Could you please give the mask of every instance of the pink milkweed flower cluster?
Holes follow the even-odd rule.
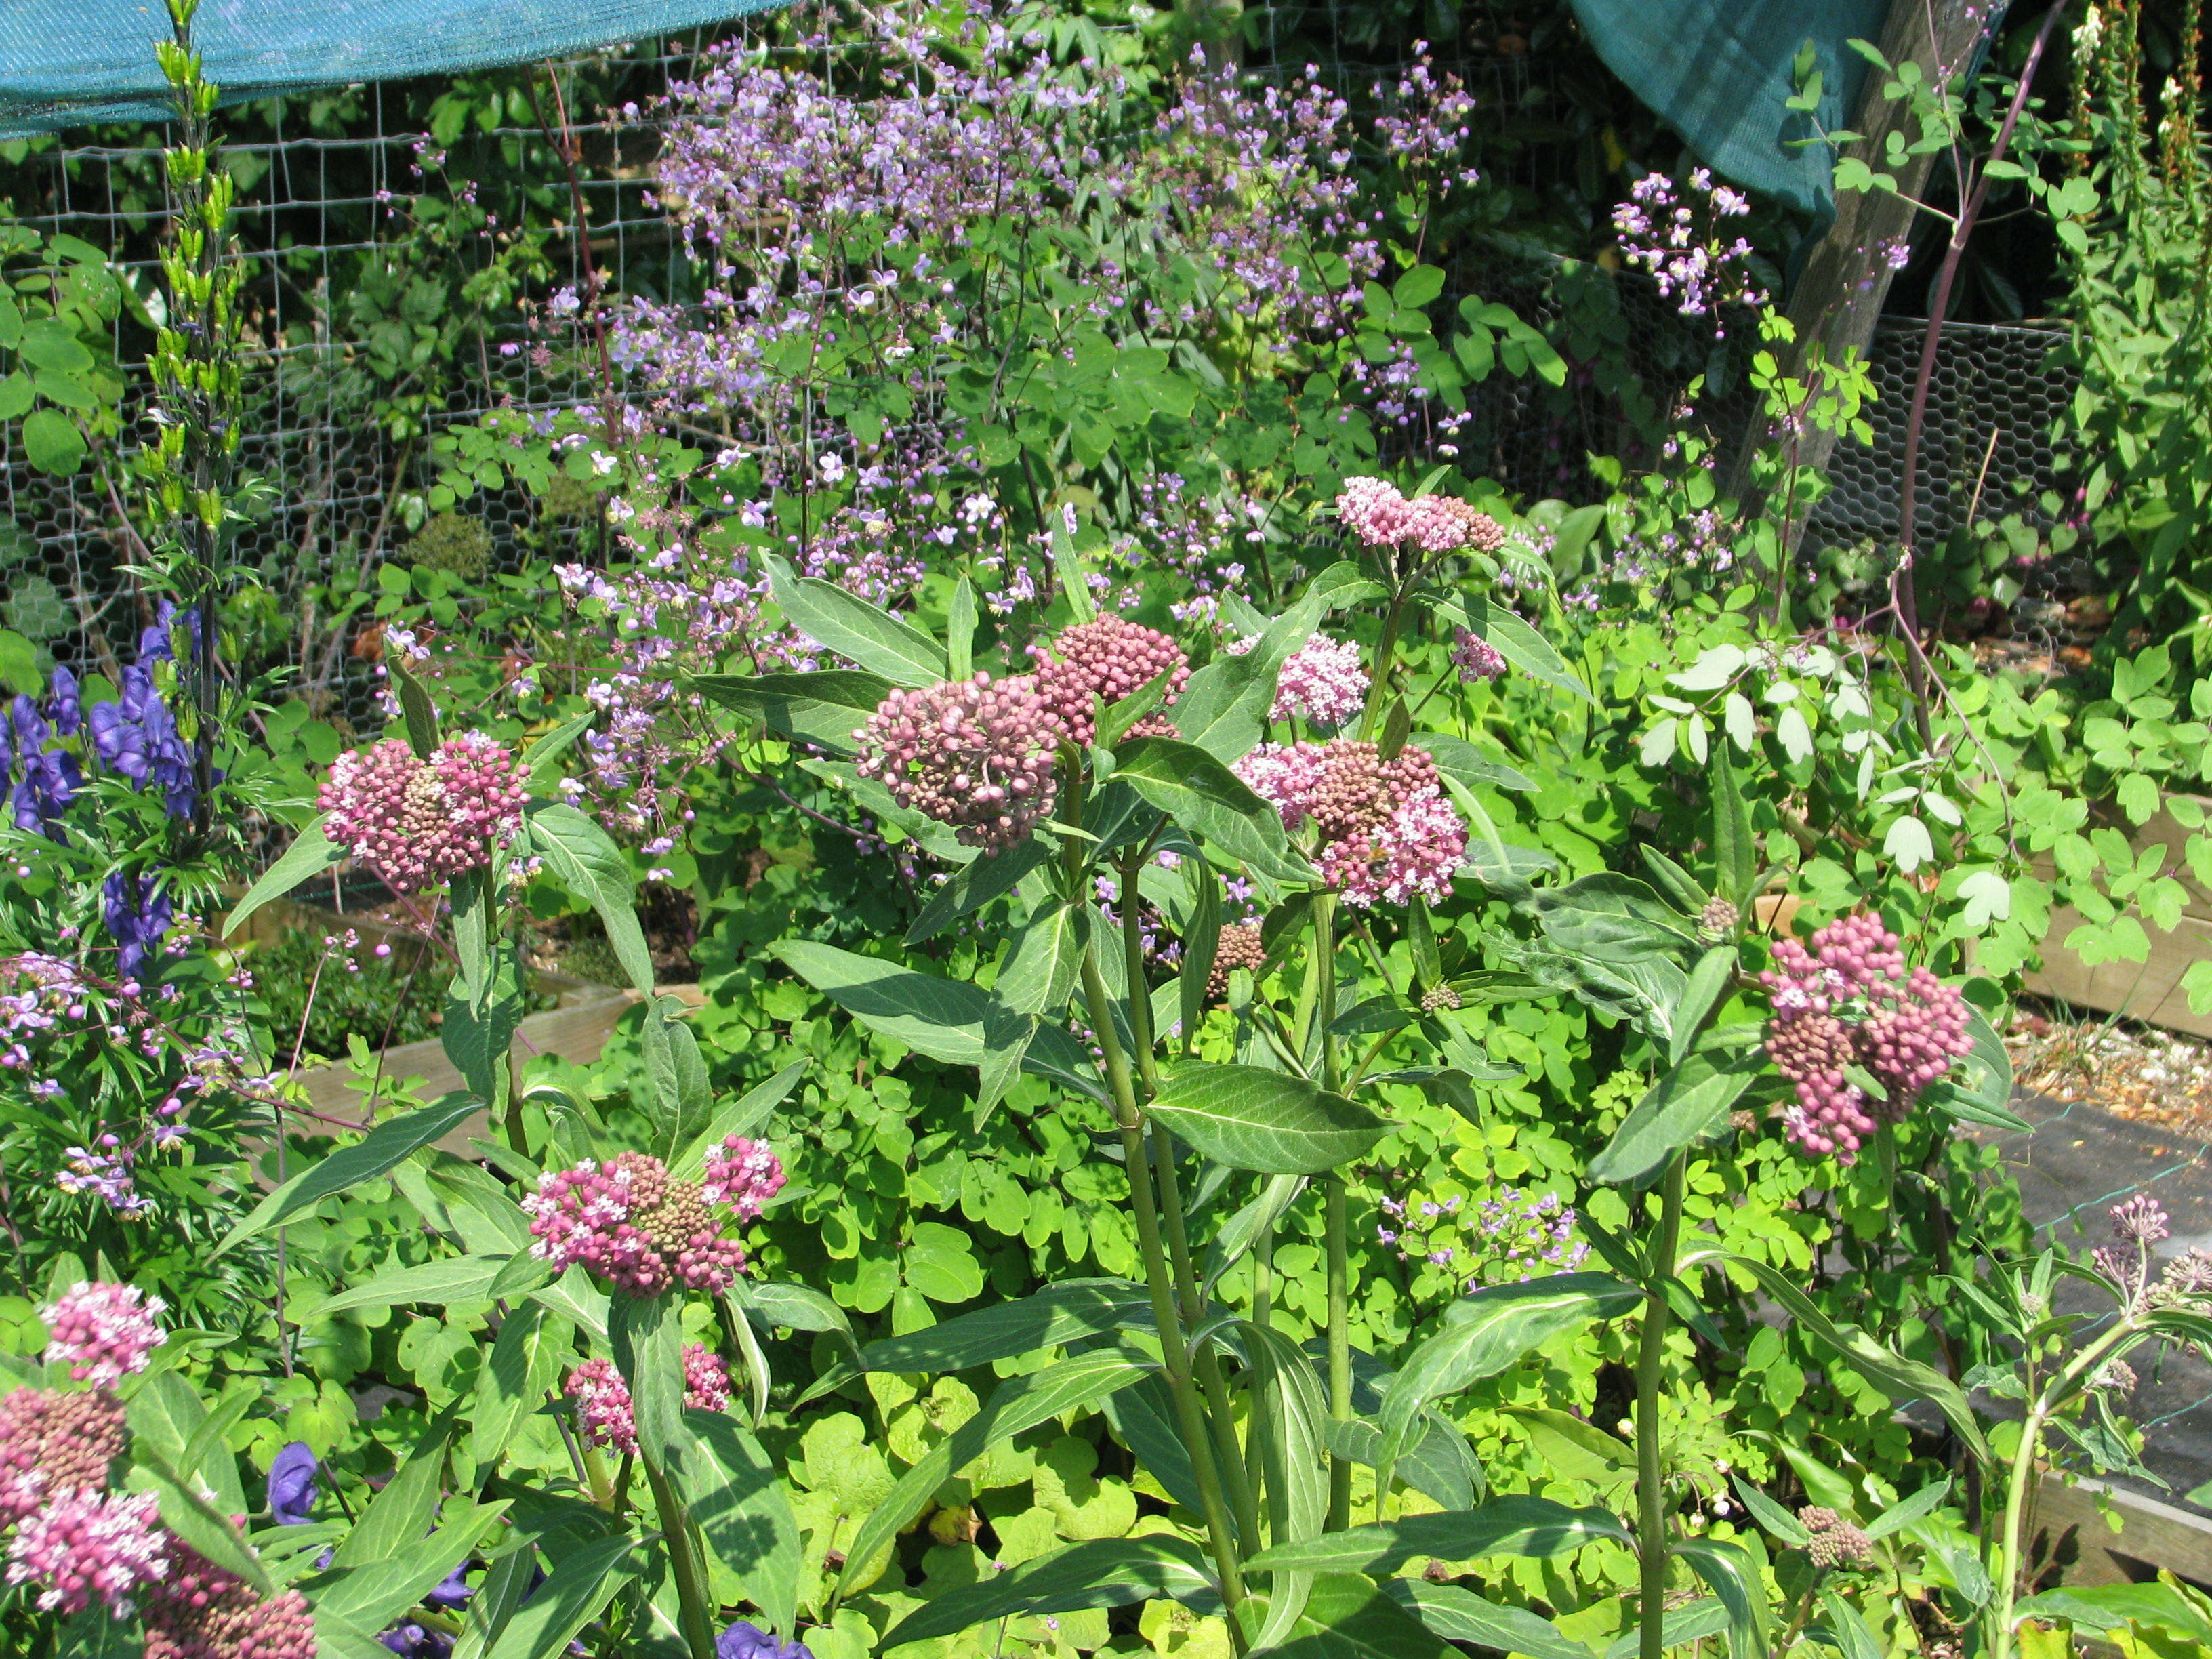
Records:
[[[1284,660],[1279,674],[1269,719],[1282,721],[1300,716],[1322,730],[1335,730],[1357,718],[1364,706],[1370,683],[1356,645],[1315,634]]]
[[[1907,969],[1896,938],[1875,915],[1862,913],[1834,921],[1814,933],[1811,951],[1787,938],[1773,948],[1774,968],[1759,975],[1771,1003],[1765,1046],[1777,1069],[1794,1085],[1797,1101],[1784,1115],[1785,1134],[1802,1151],[1814,1156],[1833,1153],[1848,1164],[1878,1127],[1902,1121],[1923,1091],[1972,1049],[1966,1006],[1959,993],[1924,969]],[[1877,1099],[1850,1079],[1847,1068],[1856,1066],[1873,1078],[1886,1093]]]
[[[1407,498],[1386,480],[1370,477],[1348,477],[1335,503],[1340,520],[1365,544],[1380,549],[1413,548],[1437,555],[1466,549],[1489,553],[1503,544],[1505,532],[1495,520],[1457,498],[1431,494]]]
[[[1073,743],[1087,747],[1096,737],[1093,706],[1110,708],[1165,673],[1170,676],[1161,703],[1170,704],[1180,696],[1190,675],[1186,654],[1171,639],[1158,631],[1109,614],[1063,629],[1051,643],[1051,654],[1041,662],[1034,676],[1037,690]],[[1174,726],[1158,708],[1132,726],[1128,736],[1176,736]]]
[[[1504,658],[1492,645],[1470,629],[1462,629],[1456,632],[1449,659],[1458,669],[1461,682],[1471,684],[1498,679],[1505,673],[1507,666]]]
[[[447,737],[425,762],[404,742],[392,738],[338,757],[320,791],[319,805],[328,816],[329,837],[370,865],[395,891],[412,891],[488,866],[494,848],[506,846],[519,826],[526,798],[525,769],[518,757],[495,740],[473,731]]]
[[[1740,191],[1714,183],[1709,169],[1697,168],[1689,176],[1689,193],[1700,202],[1694,209],[1667,175],[1653,172],[1631,186],[1630,199],[1616,206],[1612,218],[1624,259],[1655,276],[1661,297],[1675,299],[1678,313],[1686,318],[1712,317],[1717,337],[1726,333],[1721,309],[1731,302],[1762,307],[1769,297],[1752,282],[1747,264],[1755,252],[1742,236],[1725,242],[1718,228],[1722,221],[1749,213],[1749,202]]]
[[[37,1605],[43,1610],[72,1616],[100,1602],[120,1618],[129,1616],[140,1586],[159,1581],[168,1567],[166,1536],[155,1527],[159,1499],[152,1493],[112,1495],[101,1492],[79,1490],[59,1492],[19,1522],[9,1547],[6,1580],[11,1584],[38,1584]]]
[[[1465,860],[1466,825],[1443,796],[1439,775],[1426,751],[1409,746],[1386,762],[1375,744],[1339,738],[1324,744],[1263,744],[1239,761],[1234,769],[1250,788],[1277,807],[1290,831],[1313,824],[1317,842],[1316,861],[1325,882],[1351,905],[1405,904],[1416,896],[1437,902],[1449,895],[1452,875]]]
[[[1033,675],[995,678],[980,671],[970,679],[891,692],[855,734],[860,750],[855,770],[883,783],[898,803],[953,827],[961,843],[996,854],[1024,840],[1054,803],[1056,753],[1066,728]]]
[[[125,1445],[125,1421],[122,1406],[106,1388],[70,1393],[25,1387],[0,1398],[0,1526],[19,1522],[63,1494],[105,1490],[112,1465]]]
[[[313,1618],[301,1591],[288,1588],[264,1600],[250,1584],[173,1539],[170,1571],[148,1589],[139,1609],[145,1637],[144,1659],[316,1659],[318,1644]]]
[[[659,1158],[628,1152],[603,1163],[587,1159],[568,1169],[546,1172],[522,1206],[531,1218],[532,1254],[562,1268],[579,1265],[632,1296],[651,1298],[678,1285],[716,1294],[728,1286],[746,1265],[745,1251],[721,1231],[729,1220],[754,1218],[784,1180],[780,1161],[758,1158],[756,1145],[732,1136],[709,1160],[706,1182],[675,1179]]]
[[[63,1294],[41,1313],[50,1337],[45,1357],[49,1364],[68,1364],[72,1379],[106,1387],[147,1368],[153,1351],[167,1340],[157,1320],[167,1306],[159,1297],[146,1298],[137,1288],[110,1282],[81,1283]]]
[[[566,1389],[575,1407],[578,1426],[589,1443],[634,1456],[638,1451],[631,1395],[618,1370],[608,1359],[594,1358],[579,1364],[571,1374]],[[728,1410],[731,1395],[727,1368],[720,1358],[697,1342],[684,1346],[685,1407],[719,1413]]]

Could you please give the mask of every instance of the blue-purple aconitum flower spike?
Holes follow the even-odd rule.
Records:
[[[732,1623],[716,1639],[716,1659],[813,1659],[809,1649],[796,1640],[780,1642],[771,1634],[748,1622],[741,1620]]]
[[[307,1442],[294,1441],[282,1448],[272,1462],[266,1483],[267,1506],[273,1518],[282,1525],[297,1525],[309,1523],[318,1490],[319,1460]]]

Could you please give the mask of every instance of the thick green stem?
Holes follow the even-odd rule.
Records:
[[[1651,1277],[1641,1330],[1636,1379],[1636,1448],[1638,1455],[1638,1543],[1641,1569],[1640,1659],[1663,1659],[1665,1598],[1669,1581],[1668,1522],[1659,1414],[1669,1310],[1663,1285],[1674,1275],[1686,1182],[1686,1155],[1677,1152],[1663,1176],[1661,1224],[1650,1264]]]
[[[1272,1220],[1261,1227],[1254,1245],[1254,1286],[1250,1306],[1251,1322],[1264,1329],[1272,1328],[1273,1302],[1272,1268],[1274,1237]],[[1255,1389],[1252,1400],[1249,1439],[1261,1458],[1271,1457],[1274,1434],[1271,1400],[1266,1389]],[[1287,1542],[1291,1534],[1288,1492],[1282,1490],[1280,1480],[1269,1478],[1266,1493],[1272,1542]]]
[[[1325,1332],[1329,1411],[1332,1420],[1346,1421],[1352,1417],[1349,1331],[1348,1216],[1346,1185],[1340,1176],[1332,1173],[1322,1179],[1327,1274]],[[1310,1054],[1318,1046],[1322,1085],[1334,1092],[1340,1085],[1335,1042],[1328,1033],[1336,1016],[1334,894],[1320,891],[1313,900],[1314,952],[1305,1000],[1310,1013],[1305,1048]],[[1331,1531],[1350,1525],[1352,1467],[1349,1460],[1331,1453],[1328,1527]]]
[[[1233,1530],[1200,1401],[1192,1375],[1151,1178],[1143,1121],[1127,1063],[1114,1024],[1112,1003],[1097,964],[1096,939],[1084,950],[1080,975],[1086,1008],[1103,1059],[1132,1195],[1133,1217],[1169,1385],[1200,1494],[1233,1644],[1241,1655],[1245,1639],[1234,1612],[1245,1595]]]
[[[707,1595],[705,1577],[696,1548],[688,1514],[666,1475],[650,1460],[641,1460],[653,1496],[679,1603],[679,1623],[691,1659],[715,1659],[714,1609]]]
[[[1118,863],[1120,908],[1133,1040],[1138,1069],[1147,1101],[1158,1091],[1149,997],[1146,994],[1141,923],[1135,896],[1145,851],[1137,848]],[[1206,1401],[1217,1453],[1242,1534],[1248,1540],[1257,1537],[1258,1510],[1243,1453],[1237,1442],[1229,1389],[1217,1351],[1210,1341],[1200,1344],[1194,1360],[1196,1376]],[[1159,1204],[1183,1328],[1194,1333],[1205,1317],[1204,1303],[1190,1250],[1170,1138],[1156,1130],[1152,1133]]]

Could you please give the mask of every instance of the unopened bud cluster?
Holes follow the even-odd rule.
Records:
[[[579,1429],[590,1443],[633,1455],[638,1452],[632,1397],[621,1374],[609,1359],[595,1358],[580,1364],[570,1375],[566,1391],[574,1405]],[[731,1396],[727,1369],[721,1358],[697,1342],[685,1345],[683,1358],[685,1380],[684,1405],[689,1407],[714,1412],[727,1411]]]
[[[525,767],[516,756],[489,737],[471,731],[447,738],[426,762],[404,742],[391,739],[338,757],[320,791],[319,805],[328,816],[327,836],[371,866],[395,891],[412,891],[489,865],[494,848],[507,845],[517,830],[526,799]]]
[[[1162,700],[1163,708],[1179,697],[1189,676],[1187,656],[1166,635],[1110,614],[1063,629],[1051,643],[1052,658],[1041,663],[1034,676],[1040,696],[1056,717],[1070,741],[1087,747],[1096,738],[1094,707],[1110,708],[1164,674],[1170,675]],[[1130,727],[1130,736],[1175,736],[1175,729],[1165,715],[1156,709]]]
[[[1774,947],[1774,968],[1760,975],[1772,1006],[1765,1045],[1778,1070],[1794,1085],[1797,1103],[1784,1115],[1785,1133],[1802,1150],[1814,1156],[1833,1153],[1848,1164],[1878,1127],[1903,1120],[1924,1090],[1972,1050],[1966,1005],[1958,993],[1923,968],[1907,970],[1896,938],[1873,915],[1860,913],[1830,924],[1814,933],[1811,951],[1786,938]],[[1872,1077],[1884,1092],[1878,1098],[1850,1079],[1846,1069],[1855,1066]]]
[[[603,1163],[591,1160],[541,1176],[537,1192],[523,1200],[533,1237],[532,1254],[561,1267],[580,1266],[629,1295],[651,1298],[678,1285],[716,1294],[726,1288],[746,1265],[743,1248],[721,1234],[730,1219],[751,1219],[784,1182],[781,1164],[757,1144],[732,1137],[709,1159],[703,1183],[676,1179],[657,1157],[629,1152]]]
[[[1065,726],[1033,675],[996,679],[980,671],[972,678],[913,690],[893,690],[855,735],[860,749],[856,771],[884,785],[895,800],[953,828],[961,843],[995,854],[1024,841],[1053,805],[1054,759]]]
[[[1836,1510],[1820,1506],[1807,1506],[1798,1510],[1797,1519],[1811,1535],[1805,1547],[1814,1565],[1828,1570],[1866,1565],[1874,1559],[1873,1543],[1863,1529],[1841,1517]]]
[[[1230,975],[1240,968],[1257,975],[1264,966],[1267,953],[1262,939],[1262,927],[1258,921],[1225,924],[1220,928],[1213,964],[1207,977],[1206,995],[1209,1001],[1220,1001],[1227,996]]]

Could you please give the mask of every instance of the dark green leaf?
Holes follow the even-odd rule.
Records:
[[[1316,583],[1280,617],[1268,626],[1257,645],[1240,655],[1223,653],[1194,672],[1172,711],[1175,726],[1185,742],[1201,748],[1225,765],[1235,763],[1260,741],[1282,662],[1307,641],[1323,613],[1327,597]]]
[[[1494,1556],[1550,1559],[1601,1540],[1630,1543],[1628,1530],[1609,1510],[1598,1508],[1574,1509],[1547,1498],[1522,1495],[1498,1498],[1468,1511],[1435,1513],[1364,1525],[1263,1550],[1246,1563],[1248,1570],[1389,1574],[1418,1556],[1454,1563]]]
[[[1127,1279],[1072,1280],[1052,1285],[1019,1300],[1000,1304],[915,1332],[870,1343],[861,1352],[868,1370],[902,1374],[957,1372],[1110,1332],[1126,1319],[1146,1311],[1150,1305],[1146,1288]]]
[[[757,720],[779,735],[842,757],[854,754],[857,748],[856,733],[895,686],[890,679],[856,669],[758,676],[702,675],[690,678],[689,687],[714,702]]]
[[[1716,744],[1712,756],[1714,850],[1717,867],[1716,887],[1719,895],[1741,909],[1748,905],[1757,872],[1757,848],[1747,806],[1742,799],[1727,743]]]
[[[613,1299],[609,1322],[610,1344],[617,1366],[630,1394],[637,1440],[641,1455],[657,1468],[671,1468],[671,1446],[680,1446],[686,1437],[683,1424],[684,1374],[680,1310],[672,1296],[665,1294],[648,1298],[621,1294]]]
[[[1435,596],[1428,600],[1440,615],[1469,629],[1493,647],[1510,664],[1534,679],[1565,691],[1595,706],[1597,701],[1582,678],[1540,634],[1515,613],[1469,591],[1449,597]]]
[[[1034,836],[994,857],[978,858],[963,866],[940,887],[904,935],[907,945],[919,944],[934,936],[957,919],[981,909],[994,900],[1011,893],[1025,876],[1047,861],[1051,854],[1045,841]]]
[[[981,1583],[945,1590],[908,1616],[886,1635],[879,1650],[888,1653],[903,1644],[945,1636],[981,1624],[1018,1615],[1037,1618],[1081,1609],[1123,1606],[1170,1597],[1205,1614],[1219,1612],[1218,1593],[1198,1546],[1170,1534],[1085,1541],[1018,1565]]]
[[[543,857],[547,870],[574,896],[589,903],[600,919],[609,943],[632,985],[641,994],[650,998],[654,993],[654,973],[635,908],[635,894],[627,860],[605,830],[581,811],[563,802],[533,802],[526,810],[528,850]]]
[[[483,1109],[483,1103],[465,1092],[444,1096],[439,1102],[380,1125],[358,1143],[337,1150],[271,1192],[215,1247],[209,1259],[218,1258],[252,1237],[312,1207],[323,1198],[384,1175],[416,1151],[452,1132]]]
[[[1308,1592],[1304,1607],[1281,1641],[1264,1651],[1280,1659],[1458,1659],[1455,1652],[1398,1602],[1363,1577],[1331,1572],[1317,1579]]]
[[[1589,1168],[1591,1180],[1611,1184],[1642,1185],[1658,1173],[1676,1153],[1721,1123],[1753,1079],[1766,1068],[1766,1058],[1762,1050],[1719,1061],[1704,1054],[1694,1054],[1664,1074],[1637,1104]]]
[[[446,1484],[447,1455],[457,1425],[451,1410],[433,1420],[414,1448],[371,1501],[333,1556],[333,1567],[350,1568],[386,1559],[426,1534],[436,1516]]]
[[[1520,770],[1463,738],[1441,733],[1419,733],[1409,739],[1414,746],[1427,752],[1442,775],[1453,778],[1469,787],[1487,787],[1503,791],[1524,792],[1534,790],[1536,783]]]
[[[549,1561],[545,1583],[533,1591],[497,1632],[485,1659],[552,1659],[566,1651],[580,1630],[601,1609],[631,1574],[623,1568],[637,1541],[625,1534],[582,1543]]]
[[[1311,867],[1289,844],[1279,811],[1255,793],[1223,763],[1194,744],[1155,737],[1135,739],[1121,756],[1116,779],[1127,783],[1146,801],[1209,847],[1240,861],[1252,875],[1283,884],[1311,880]]]
[[[1337,1169],[1367,1153],[1391,1128],[1387,1120],[1303,1078],[1247,1065],[1187,1065],[1168,1077],[1150,1109],[1154,1117],[1202,1154],[1230,1167],[1273,1175],[1315,1174]]]
[[[40,407],[24,417],[20,432],[26,458],[33,467],[52,476],[68,476],[78,471],[87,452],[86,441],[76,421],[56,409]]]
[[[557,1379],[558,1363],[572,1334],[565,1322],[552,1319],[541,1304],[525,1302],[507,1315],[481,1370],[471,1410],[471,1456],[478,1469],[493,1468],[505,1454],[521,1423],[544,1405],[548,1390]]]
[[[395,695],[400,705],[407,741],[418,759],[428,761],[440,743],[440,728],[435,708],[424,686],[410,667],[404,653],[388,651],[385,664]]]
[[[911,624],[823,579],[797,576],[787,562],[772,556],[769,561],[775,600],[789,625],[828,649],[901,686],[918,688],[942,683],[949,678],[949,660],[942,646]]]
[[[762,1609],[769,1629],[788,1632],[794,1624],[803,1562],[800,1534],[787,1493],[775,1466],[750,1432],[728,1413],[691,1409],[683,1416],[690,1434],[673,1465],[673,1472],[687,1510],[721,1565],[738,1580],[746,1597]]]
[[[1759,1566],[1740,1545],[1704,1539],[1682,1539],[1674,1541],[1670,1553],[1688,1563],[1713,1591],[1728,1613],[1729,1648],[1734,1659],[1753,1659],[1765,1652],[1765,1599]]]
[[[1060,903],[1040,907],[1022,927],[995,981],[992,994],[1014,1013],[1057,1018],[1064,1011],[1076,981],[1079,965],[1087,942],[1087,904]]]
[[[454,1303],[477,1303],[489,1300],[494,1283],[513,1258],[503,1255],[471,1255],[444,1258],[384,1272],[340,1291],[313,1307],[310,1317],[319,1319],[348,1310],[361,1307],[395,1307],[420,1303],[442,1308]]]
[[[1561,951],[1620,966],[1644,957],[1673,957],[1694,941],[1693,936],[1677,912],[1645,884],[1632,877],[1605,872],[1582,878],[1560,888],[1539,891],[1531,902],[1551,943]]]
[[[1420,1620],[1437,1637],[1504,1653],[1528,1656],[1528,1659],[1592,1659],[1590,1648],[1562,1636],[1554,1625],[1528,1610],[1491,1602],[1457,1585],[1395,1577],[1382,1586],[1382,1592]]]
[[[1707,1019],[1731,985],[1737,964],[1737,951],[1733,945],[1720,945],[1706,951],[1691,970],[1680,1002],[1674,1012],[1668,1056],[1670,1066],[1679,1066]]]
[[[133,1466],[127,1483],[135,1490],[153,1492],[157,1497],[161,1522],[177,1539],[217,1566],[247,1582],[266,1596],[274,1588],[260,1561],[228,1519],[200,1494],[193,1483],[181,1477],[159,1455],[145,1446],[133,1446]]]

